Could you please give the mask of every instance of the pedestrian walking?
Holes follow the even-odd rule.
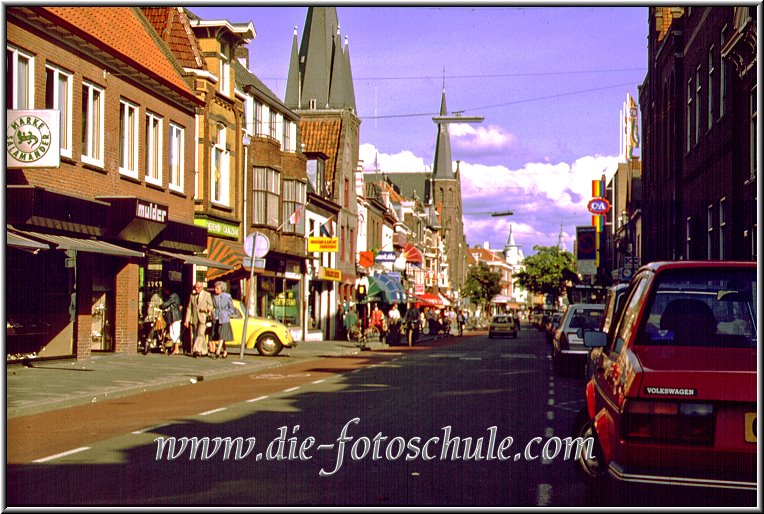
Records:
[[[358,321],[358,317],[355,310],[355,306],[350,306],[349,311],[345,314],[343,322],[345,331],[349,339],[353,333],[354,327]]]
[[[408,346],[413,346],[416,342],[419,330],[420,314],[415,304],[411,304],[408,308],[405,315],[406,327]]]
[[[221,281],[217,281],[214,286],[213,305],[214,307],[212,315],[213,323],[210,339],[211,347],[210,351],[214,352],[215,358],[221,357],[226,358],[228,354],[226,347],[226,342],[230,342],[234,340],[233,334],[230,323],[230,317],[235,311],[235,309],[231,295],[225,291],[226,287],[225,283]]]
[[[382,310],[380,309],[378,304],[375,304],[374,309],[371,315],[371,322],[373,327],[376,327],[380,335],[380,341],[384,340],[385,334],[385,316]]]
[[[392,307],[388,313],[388,333],[386,338],[386,342],[391,345],[397,345],[400,341],[400,333],[401,315],[397,303],[393,303]]]
[[[175,355],[180,353],[179,346],[181,331],[181,304],[179,296],[167,286],[164,286],[163,292],[166,299],[161,305],[171,341],[173,345],[170,355]]]
[[[195,284],[187,306],[184,324],[187,328],[191,325],[193,338],[192,354],[195,357],[209,354],[209,347],[206,341],[206,325],[208,318],[213,310],[212,294],[205,290],[202,282],[198,280]]]

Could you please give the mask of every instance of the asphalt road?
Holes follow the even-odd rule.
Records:
[[[192,390],[181,388],[121,399],[92,420],[76,408],[25,418],[30,435],[22,445],[27,453],[8,448],[7,505],[222,506],[580,506],[592,504],[571,460],[541,458],[544,442],[571,435],[574,417],[583,404],[583,377],[554,378],[548,345],[539,331],[525,327],[518,339],[489,339],[484,335],[455,338],[453,342],[428,351],[366,352],[362,355],[325,358],[233,378],[210,381]],[[215,438],[243,438],[226,456],[225,442],[215,451]],[[183,438],[211,439],[207,450],[200,444],[192,459],[192,444],[182,445]],[[174,438],[175,448],[164,447],[158,460],[158,438]],[[50,435],[51,444],[39,442],[42,426]],[[661,504],[661,497],[655,496],[646,504]],[[526,444],[532,441],[529,456],[524,455]]]

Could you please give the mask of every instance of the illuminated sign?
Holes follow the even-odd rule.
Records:
[[[590,212],[597,215],[603,215],[607,213],[611,208],[610,204],[607,199],[600,197],[595,197],[590,200],[587,207]]]

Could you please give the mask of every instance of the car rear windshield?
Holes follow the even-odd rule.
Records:
[[[671,270],[658,275],[659,284],[649,302],[649,310],[638,338],[639,344],[690,346],[756,347],[757,337],[756,315],[757,303],[756,293],[757,289],[755,269],[714,269],[699,269]]]
[[[493,321],[495,322],[493,323],[502,324],[510,323],[512,322],[511,318],[505,317],[495,317]]]
[[[587,309],[575,309],[571,316],[570,320],[568,324],[568,328],[573,329],[577,329],[581,328],[586,329],[595,330],[600,328],[602,322],[603,312],[602,310]]]

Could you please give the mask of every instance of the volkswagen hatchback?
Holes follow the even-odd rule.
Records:
[[[259,354],[267,356],[274,356],[279,354],[284,347],[291,348],[296,347],[296,343],[287,327],[281,323],[271,319],[250,316],[247,322],[246,348],[256,348]],[[236,312],[231,318],[230,322],[235,341],[229,344],[237,346],[240,344],[244,325],[244,308],[240,301],[233,300]]]
[[[608,334],[600,331],[584,333],[586,347],[592,347],[593,376],[586,386],[586,408],[578,435],[594,438],[594,452],[578,461],[589,484],[602,484],[604,479],[617,488],[637,482],[670,486],[693,486],[707,490],[756,490],[757,332],[756,262],[697,262],[651,263],[641,268],[629,285],[620,315]]]

